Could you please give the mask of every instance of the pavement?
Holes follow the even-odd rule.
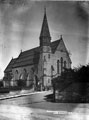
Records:
[[[33,89],[29,89],[31,90],[26,90],[16,91],[4,94],[1,94],[0,96],[0,100],[2,100],[14,98],[23,96],[27,96],[33,94],[42,93],[42,91],[35,91],[35,93]]]

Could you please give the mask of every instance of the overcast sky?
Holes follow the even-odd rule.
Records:
[[[13,56],[13,58],[17,57],[20,53],[20,52],[22,48],[22,51],[30,49],[39,45],[39,37],[41,29],[44,13],[44,7],[46,6],[47,13],[47,17],[51,36],[52,37],[52,41],[59,39],[61,34],[63,35],[63,39],[67,48],[71,53],[72,66],[77,66],[81,64],[85,64],[89,61],[88,48],[89,41],[88,38],[88,18],[89,10],[88,2],[76,2],[74,1],[70,2],[50,1],[44,1],[46,2],[40,1],[20,0],[14,0],[18,2],[11,2],[10,4],[10,1],[14,1],[12,0],[5,0],[5,3],[0,2],[0,76],[4,75],[3,74],[3,71],[11,59]]]

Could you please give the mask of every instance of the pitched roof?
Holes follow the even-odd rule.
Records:
[[[52,53],[54,53],[56,49],[60,42],[60,40],[56,40],[56,41],[51,42],[51,47]]]
[[[39,60],[40,52],[40,46],[26,51],[21,52],[19,56],[17,57],[19,58],[13,59],[12,59],[5,70],[5,72],[8,72],[12,70],[12,68],[20,67],[25,66],[38,64]],[[52,53],[54,53],[57,47],[60,43],[61,39],[59,40],[58,40],[51,42],[50,46],[51,46]],[[71,61],[69,56],[68,56],[70,61]]]
[[[15,64],[16,58],[12,59],[11,60],[4,71],[5,72],[11,72],[14,62]]]
[[[39,55],[40,51],[39,53],[39,47],[37,47],[32,49],[31,49],[20,53],[20,54],[13,66],[13,68],[18,67],[20,67],[30,65],[37,64],[39,60]]]
[[[13,68],[25,66],[29,65],[38,64],[39,60],[40,51],[40,47],[36,47],[36,48],[31,49],[20,53],[20,54],[13,66]],[[53,42],[52,41],[51,46],[52,52],[54,53],[60,41],[61,40],[58,40]]]

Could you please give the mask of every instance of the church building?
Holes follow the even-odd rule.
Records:
[[[12,57],[12,59],[6,68],[4,72],[5,76],[3,77],[7,79],[4,80],[4,86],[8,86],[8,82],[5,81],[10,81],[10,83],[9,85],[13,86],[17,86],[17,81],[25,81],[25,85],[29,87],[33,82],[35,88],[36,87],[39,85],[40,85],[41,89],[45,88],[53,86],[52,85],[52,81],[51,83],[52,78],[56,77],[61,75],[61,74],[65,67],[66,68],[71,68],[71,63],[72,63],[68,52],[66,47],[64,43],[62,35],[60,37],[58,40],[51,42],[51,35],[49,29],[47,17],[46,12],[46,10],[45,9],[44,16],[42,26],[39,38],[39,45],[38,47],[21,52],[18,57],[14,59]]]

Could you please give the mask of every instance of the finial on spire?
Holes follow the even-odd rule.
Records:
[[[44,13],[46,13],[46,6],[44,6]]]
[[[62,35],[60,35],[60,39],[62,39]]]

